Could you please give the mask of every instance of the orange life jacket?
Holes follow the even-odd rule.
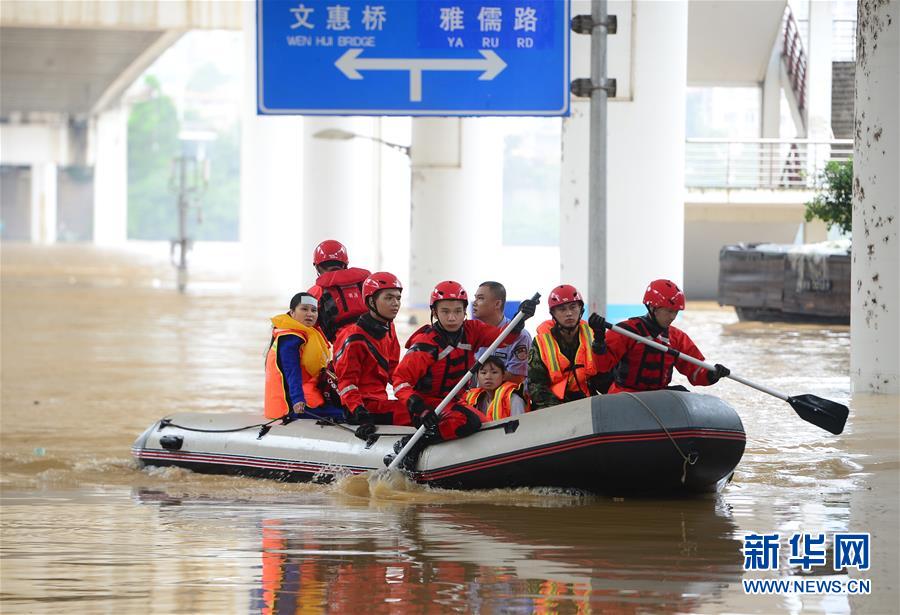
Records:
[[[488,421],[494,421],[511,416],[512,398],[513,394],[519,392],[520,386],[515,382],[505,381],[494,391],[492,399],[484,412]],[[487,396],[490,392],[480,387],[470,389],[465,394],[465,402],[476,408],[483,394]],[[525,412],[530,410],[527,398],[522,396],[525,403]]]
[[[567,391],[579,391],[586,396],[591,395],[587,380],[599,373],[591,347],[593,340],[593,334],[588,324],[582,320],[579,324],[579,345],[573,366],[561,351],[557,342],[551,331],[555,323],[552,319],[539,325],[535,339],[537,343],[541,360],[547,369],[551,384],[550,389],[558,399],[564,399]]]
[[[273,318],[273,340],[266,357],[266,375],[264,408],[266,418],[278,418],[288,413],[288,402],[287,383],[277,361],[279,338],[286,335],[294,335],[300,337],[304,342],[300,349],[300,362],[303,375],[303,390],[307,406],[314,408],[325,405],[324,397],[317,387],[320,372],[327,366],[330,352],[329,344],[317,329],[297,322],[285,313]]]

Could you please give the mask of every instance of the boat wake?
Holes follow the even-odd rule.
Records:
[[[439,488],[417,483],[404,473],[399,471],[389,471],[385,469],[377,471],[341,477],[329,486],[331,491],[339,497],[370,500],[374,503],[437,504],[493,503],[494,504],[555,507],[579,504],[599,497],[576,489],[544,488],[511,488],[462,491]]]

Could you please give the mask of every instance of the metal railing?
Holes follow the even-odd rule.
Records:
[[[812,189],[820,186],[820,176],[829,160],[846,160],[852,156],[853,141],[848,139],[825,141],[816,141],[800,139],[737,139],[691,138],[686,140],[686,157],[685,184],[689,188],[738,189]]]
[[[789,5],[785,7],[782,40],[782,56],[799,111],[804,115],[807,80],[807,59],[797,21]]]

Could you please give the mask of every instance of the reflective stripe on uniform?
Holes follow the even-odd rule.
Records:
[[[353,390],[358,390],[358,386],[351,384],[340,390],[338,392],[340,396],[344,396],[347,393]]]

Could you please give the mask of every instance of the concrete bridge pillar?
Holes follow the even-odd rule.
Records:
[[[128,175],[127,126],[127,110],[123,107],[117,106],[101,113],[93,119],[92,127],[93,135],[92,140],[94,171],[94,243],[103,246],[123,245],[127,238]]]
[[[325,116],[304,118],[303,134],[302,201],[302,247],[300,251],[304,271],[312,282],[315,276],[311,263],[314,247],[324,239],[336,239],[347,245],[351,265],[372,270],[378,266],[378,247],[380,228],[380,219],[376,187],[378,183],[378,160],[383,146],[373,141],[357,138],[350,140],[326,140],[314,136],[322,130],[339,130],[358,135],[371,136],[375,134],[378,120],[374,118]]]
[[[39,162],[31,165],[30,227],[30,238],[32,243],[41,244],[52,244],[57,242],[57,172],[58,168],[56,162]]]
[[[439,281],[451,279],[461,282],[472,295],[480,280],[477,272],[491,270],[486,264],[496,262],[502,242],[503,140],[496,122],[488,119],[464,118],[417,118],[413,120],[411,150],[412,180],[410,258],[410,289],[404,301],[411,307],[427,307],[432,288]]]
[[[245,290],[256,293],[277,293],[279,301],[286,304],[294,293],[307,288],[309,256],[302,250],[302,196],[303,190],[302,165],[303,119],[295,116],[257,116],[256,111],[256,3],[243,3],[243,17],[245,73],[241,131],[241,184],[240,235],[243,253],[242,285]]]
[[[672,2],[635,2],[632,46],[630,99],[609,101],[607,135],[607,239],[606,306],[595,306],[612,321],[643,312],[641,300],[648,281],[666,277],[683,284],[684,216],[685,113],[687,58],[687,2]],[[564,121],[560,237],[561,281],[587,288],[587,161],[589,141],[588,103],[573,102],[572,116]],[[573,77],[589,74],[584,54],[589,53],[588,37],[573,38]],[[609,78],[621,77],[613,66],[611,55]],[[619,7],[610,7],[613,15]]]
[[[900,3],[875,0],[860,0],[858,4],[854,160],[851,314],[851,378],[854,392],[900,393],[900,196],[900,158],[898,154],[900,130],[896,103],[900,97]]]
[[[246,290],[262,293],[276,293],[286,301],[296,292],[307,289],[316,279],[311,262],[313,249],[323,239],[334,238],[347,245],[352,265],[370,269],[377,265],[379,223],[376,186],[378,144],[362,139],[339,141],[316,138],[316,134],[325,129],[344,131],[359,135],[373,136],[378,120],[370,118],[334,117],[261,116],[256,114],[256,4],[244,3],[244,18],[246,72],[242,124],[241,239],[244,253],[242,282]]]

